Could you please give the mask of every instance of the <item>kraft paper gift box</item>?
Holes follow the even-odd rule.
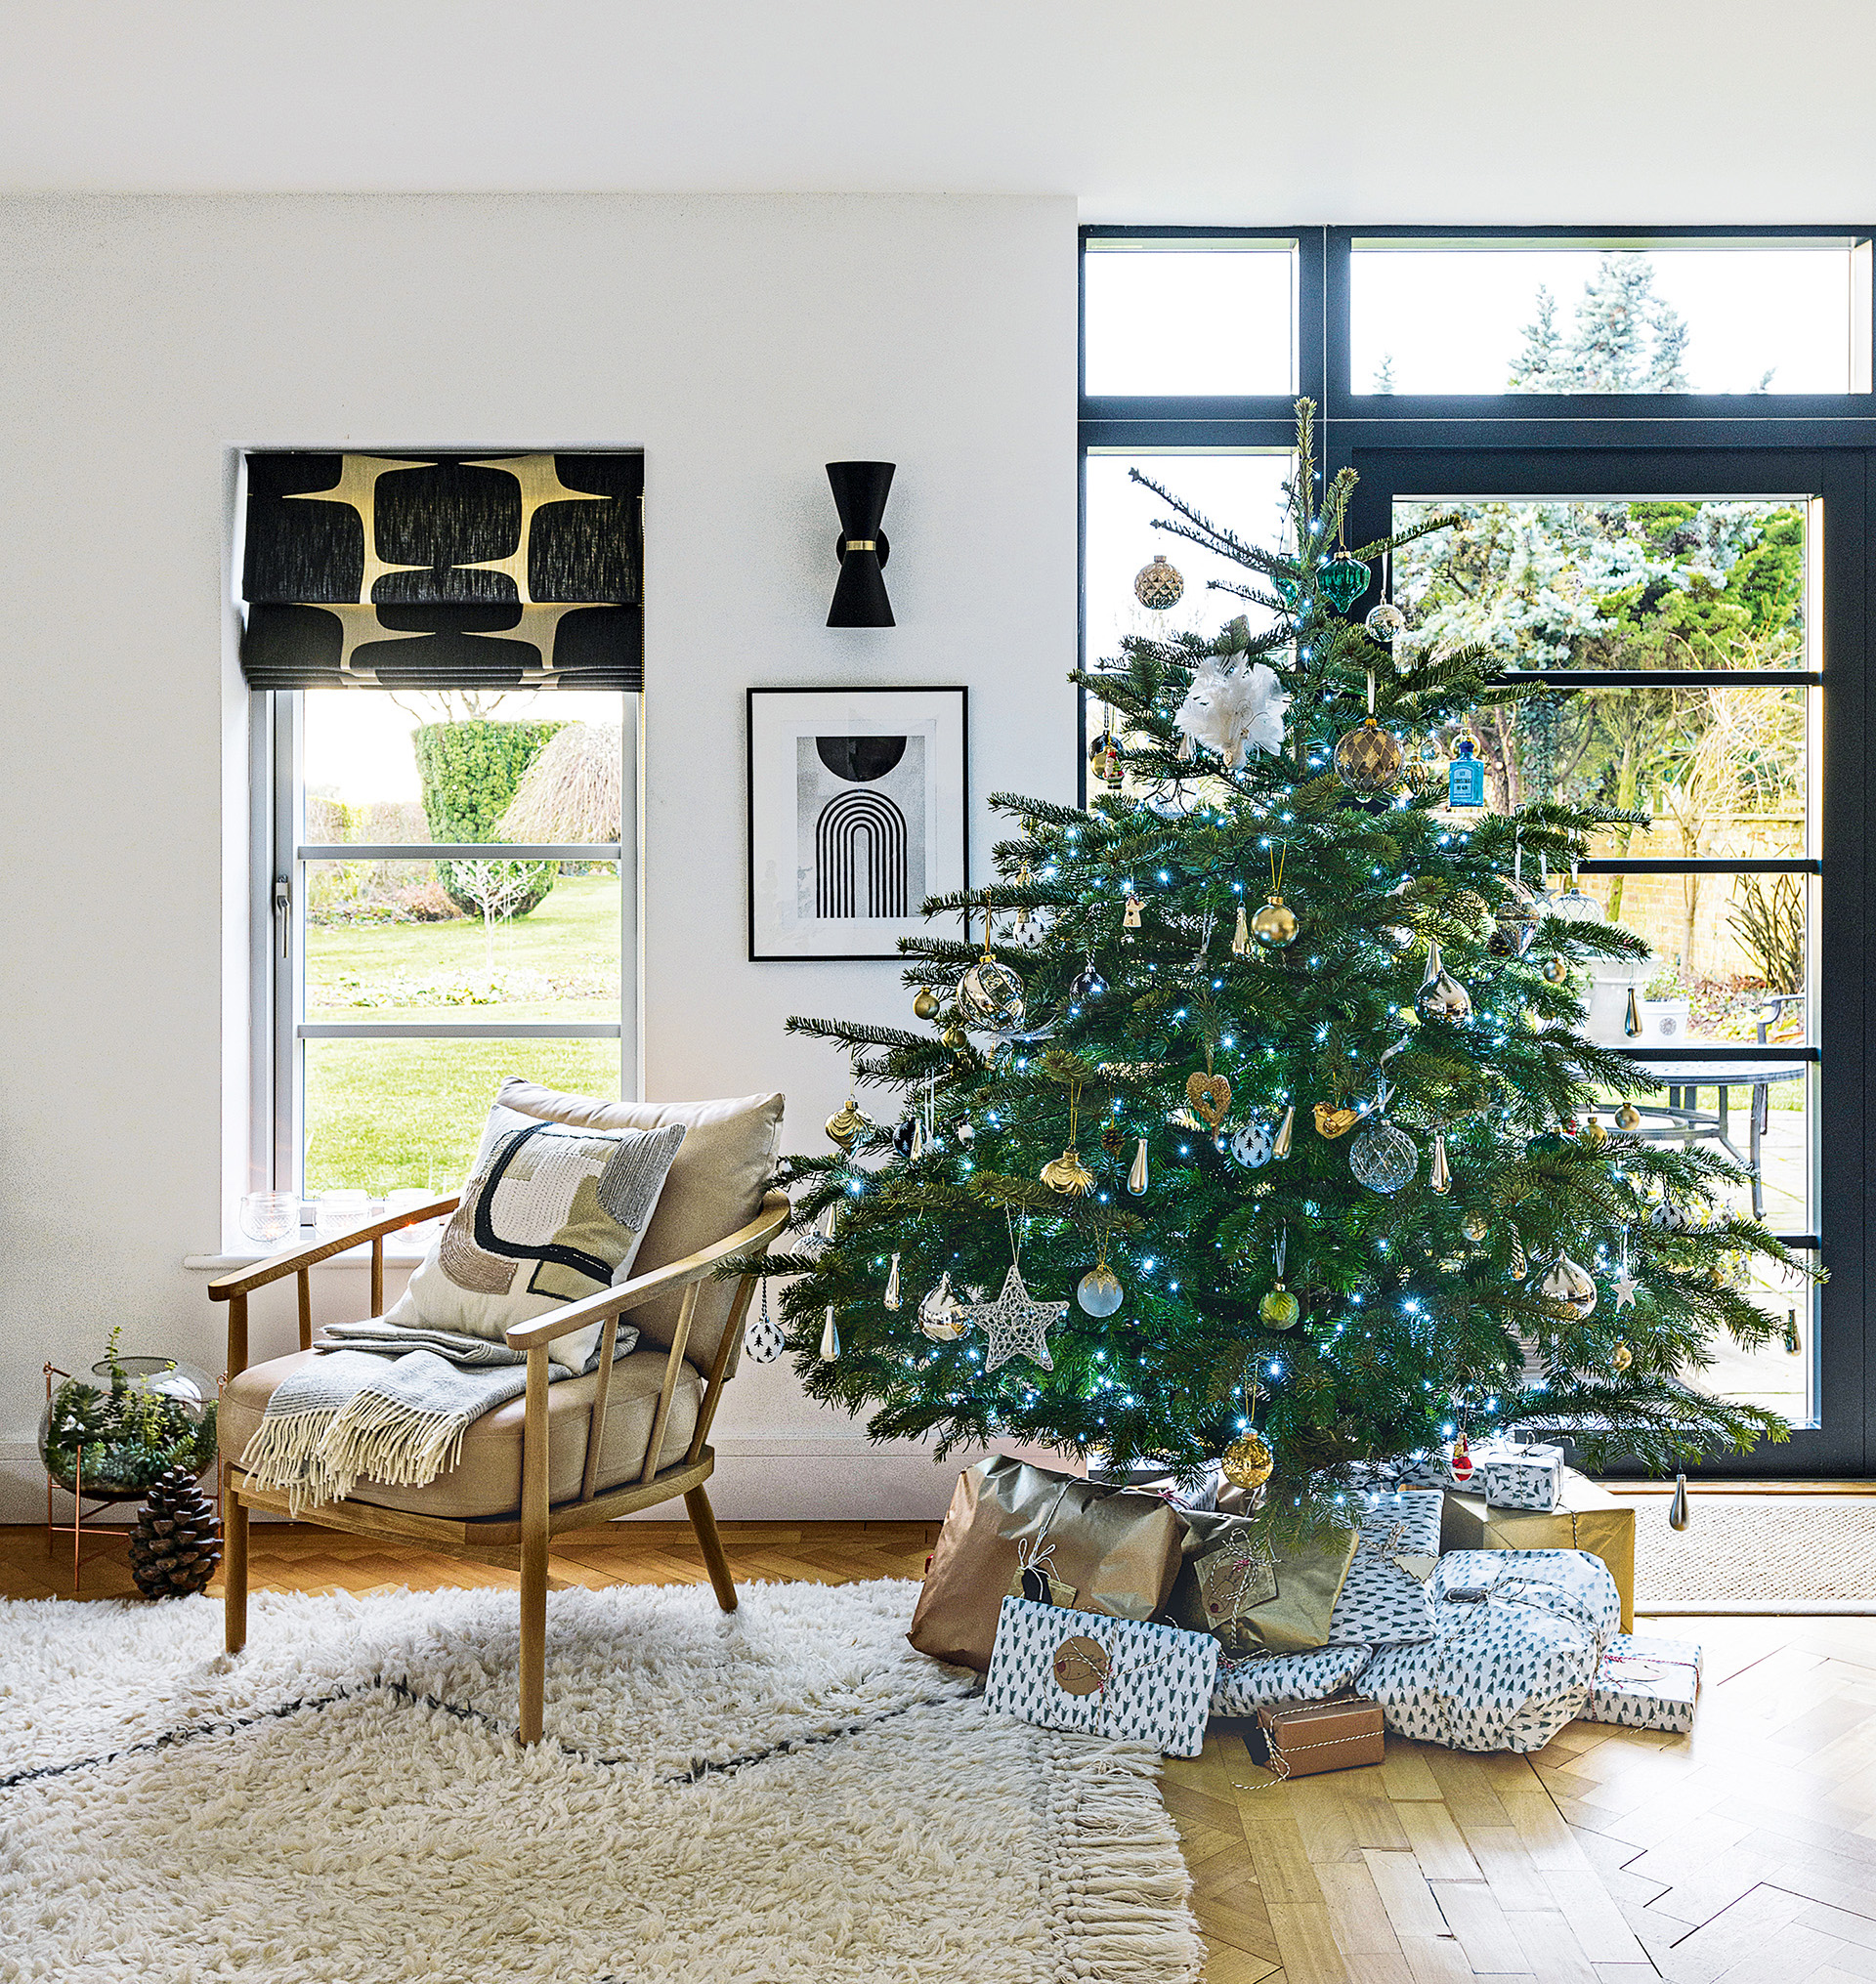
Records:
[[[1378,1705],[1352,1698],[1259,1708],[1257,1716],[1257,1745],[1247,1741],[1256,1761],[1282,1779],[1383,1763],[1385,1759],[1384,1716]]]
[[[988,1712],[1011,1715],[1039,1726],[1115,1740],[1151,1744],[1165,1754],[1189,1757],[1201,1754],[1219,1652],[1215,1638],[1172,1627],[1101,1617],[1017,1597],[1002,1600],[983,1699]]]
[[[1375,1655],[1355,1684],[1360,1695],[1381,1705],[1387,1728],[1402,1736],[1472,1752],[1538,1750],[1583,1710],[1603,1649],[1616,1635],[1618,1596],[1605,1566],[1585,1552],[1563,1551],[1461,1551],[1442,1557],[1433,1581],[1436,1636],[1422,1644],[1385,1649]]]
[[[1620,1630],[1634,1630],[1635,1506],[1630,1502],[1619,1500],[1573,1469],[1564,1468],[1557,1507],[1548,1512],[1491,1507],[1482,1493],[1446,1493],[1439,1541],[1442,1554],[1458,1550],[1527,1550],[1573,1549],[1586,1551],[1600,1559],[1613,1578],[1620,1601]]]
[[[1606,1645],[1581,1716],[1584,1720],[1684,1734],[1691,1731],[1700,1681],[1702,1653],[1697,1643],[1618,1632]]]
[[[1563,1471],[1563,1450],[1556,1445],[1516,1443],[1509,1440],[1492,1440],[1471,1449],[1475,1472],[1468,1486],[1476,1490],[1493,1509],[1510,1508],[1549,1512],[1555,1509],[1560,1497]]]

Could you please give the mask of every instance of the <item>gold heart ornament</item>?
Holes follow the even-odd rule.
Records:
[[[1229,1108],[1232,1091],[1228,1079],[1220,1074],[1211,1073],[1200,1075],[1195,1073],[1187,1078],[1186,1092],[1192,1108],[1209,1126],[1215,1129],[1222,1121]]]
[[[1317,1131],[1324,1138],[1333,1140],[1346,1134],[1361,1118],[1361,1113],[1351,1108],[1334,1109],[1324,1102],[1314,1105],[1314,1119]]]

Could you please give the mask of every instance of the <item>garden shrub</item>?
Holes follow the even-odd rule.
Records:
[[[424,809],[432,836],[440,841],[472,842],[492,839],[527,769],[561,724],[477,720],[422,725],[413,734],[413,744],[422,784]],[[499,864],[529,877],[527,888],[503,914],[517,917],[530,913],[550,893],[556,874],[556,863]],[[453,873],[453,864],[440,861],[435,867],[444,891],[464,915],[481,915],[481,905]]]

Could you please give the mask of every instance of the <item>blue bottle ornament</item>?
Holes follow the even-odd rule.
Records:
[[[1477,755],[1477,743],[1470,737],[1464,737],[1457,743],[1455,756],[1449,768],[1449,806],[1453,808],[1479,808],[1485,805],[1485,767]]]

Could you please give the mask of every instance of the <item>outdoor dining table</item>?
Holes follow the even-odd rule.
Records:
[[[1769,1053],[1763,1060],[1684,1060],[1650,1065],[1644,1058],[1636,1060],[1636,1070],[1668,1094],[1667,1104],[1637,1104],[1645,1123],[1632,1133],[1647,1141],[1714,1141],[1750,1174],[1753,1214],[1757,1220],[1764,1217],[1762,1156],[1772,1086],[1804,1079],[1806,1060]],[[1730,1139],[1729,1087],[1750,1086],[1748,1152],[1742,1154]],[[1711,1086],[1717,1089],[1716,1107],[1708,1111],[1698,1107],[1700,1089]]]

